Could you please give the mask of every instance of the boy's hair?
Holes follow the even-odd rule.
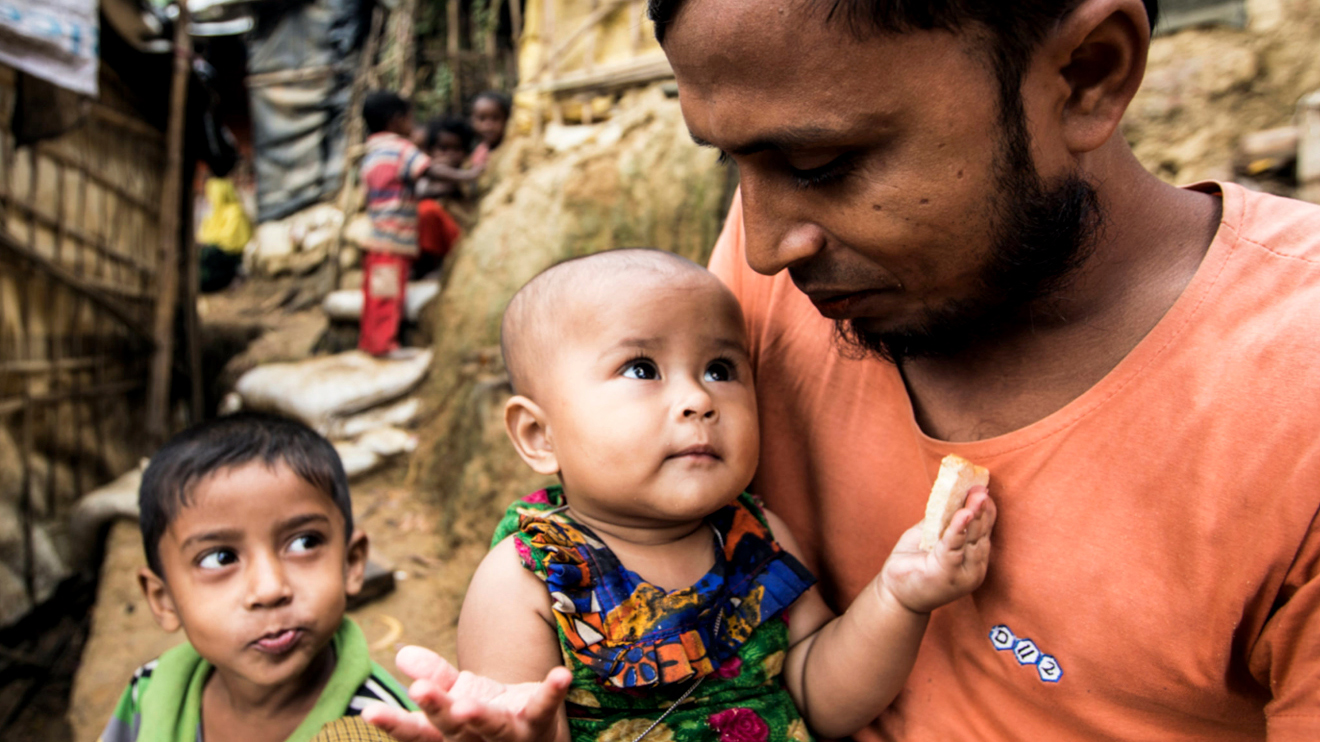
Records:
[[[143,475],[139,493],[140,525],[148,565],[156,575],[164,579],[159,553],[159,541],[181,508],[190,506],[195,485],[215,473],[258,461],[270,468],[282,462],[302,479],[331,497],[344,516],[346,539],[353,532],[353,518],[347,478],[340,459],[330,442],[301,422],[263,413],[244,412],[198,424],[174,436],[155,454]]]
[[[474,106],[479,101],[484,99],[493,101],[501,108],[506,119],[509,117],[512,107],[512,99],[509,94],[498,90],[487,90],[476,95],[471,101]]]
[[[362,114],[369,133],[374,134],[387,130],[391,121],[397,116],[409,113],[411,109],[411,104],[392,91],[373,91],[366,96],[363,105]]]
[[[425,147],[428,152],[436,146],[441,134],[450,133],[460,137],[464,151],[471,151],[476,134],[474,130],[466,119],[454,116],[446,116],[430,120],[427,127]]]

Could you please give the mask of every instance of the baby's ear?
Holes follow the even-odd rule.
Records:
[[[506,403],[505,416],[506,432],[522,459],[537,473],[545,475],[554,475],[560,471],[545,413],[535,402],[522,395],[515,395]]]
[[[364,578],[369,550],[369,543],[367,535],[360,529],[355,529],[348,542],[345,554],[345,591],[347,595],[353,596],[359,593],[364,583]]]
[[[177,631],[181,626],[177,610],[167,586],[163,579],[154,573],[151,569],[144,567],[138,571],[138,581],[144,597],[158,625],[167,632]]]

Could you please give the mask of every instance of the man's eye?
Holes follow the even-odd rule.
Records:
[[[237,561],[237,556],[232,550],[222,549],[205,554],[198,562],[198,566],[204,569],[214,570],[221,569],[234,563]]]
[[[659,374],[657,366],[651,361],[646,359],[641,359],[629,362],[623,369],[621,374],[625,377],[641,380],[654,380],[659,378]]]
[[[789,173],[795,185],[800,188],[819,188],[834,184],[851,174],[856,165],[856,157],[850,153],[845,153],[817,166],[804,168],[789,166]]]
[[[704,377],[706,381],[721,382],[732,381],[735,377],[735,372],[732,364],[726,361],[713,361],[707,366]]]
[[[293,553],[304,553],[310,551],[323,543],[323,539],[318,534],[305,534],[297,537],[290,543],[289,551]]]

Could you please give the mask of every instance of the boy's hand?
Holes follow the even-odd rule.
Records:
[[[975,487],[969,493],[964,507],[957,511],[935,548],[930,553],[920,549],[921,524],[906,531],[883,566],[877,585],[881,591],[887,592],[903,606],[916,613],[927,613],[975,590],[985,577],[990,551],[990,538],[997,512],[984,487]]]
[[[387,732],[401,742],[550,742],[557,737],[559,716],[572,676],[566,668],[553,668],[543,682],[505,684],[467,672],[460,672],[437,654],[418,647],[404,647],[395,660],[400,670],[415,680],[408,693],[423,711],[407,712],[379,704],[363,710],[364,719]]]

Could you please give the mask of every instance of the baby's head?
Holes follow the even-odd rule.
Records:
[[[298,680],[327,647],[340,625],[348,596],[360,591],[367,554],[366,536],[354,530],[346,476],[338,456],[329,442],[301,423],[268,415],[242,413],[197,425],[173,438],[151,459],[140,488],[140,524],[149,568],[140,571],[139,582],[157,623],[170,632],[182,627],[196,651],[221,671],[234,674],[257,686],[271,687]]]
[[[537,276],[516,294],[505,313],[501,335],[503,353],[515,394],[506,407],[506,430],[522,458],[538,473],[559,476],[571,507],[583,514],[637,527],[697,520],[725,505],[748,485],[756,468],[759,445],[756,404],[743,317],[737,300],[713,274],[685,259],[662,251],[630,249],[601,253],[560,263]]]

